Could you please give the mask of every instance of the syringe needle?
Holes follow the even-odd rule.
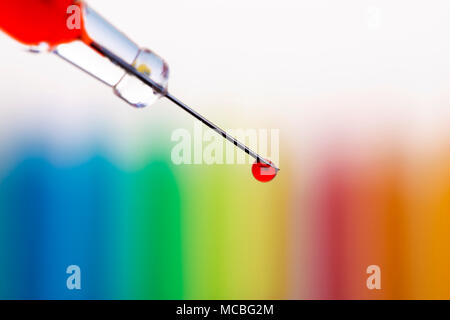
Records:
[[[176,98],[172,95],[164,88],[144,74],[140,72],[135,68],[109,50],[94,42],[90,46],[109,59],[109,60],[123,69],[128,73],[133,75],[156,91],[200,121],[208,127],[213,130],[249,155],[257,160],[257,162],[267,165],[273,168],[278,172],[280,169],[275,166],[274,164],[260,156],[235,138],[229,135],[222,129]]]
[[[206,125],[206,126],[215,131],[220,135],[251,156],[257,160],[258,162],[263,163],[272,167],[278,171],[279,169],[275,165],[263,158],[233,137],[229,135],[222,129],[210,121],[188,106],[167,92],[164,96],[187,112]]]

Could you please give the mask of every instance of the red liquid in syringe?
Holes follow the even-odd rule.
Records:
[[[0,0],[0,29],[21,43],[28,45],[38,45],[44,42],[52,47],[62,43],[66,43],[78,40],[83,40],[85,37],[82,22],[82,17],[79,18],[81,22],[79,28],[70,28],[68,24],[70,20],[75,12],[71,6],[76,6],[81,9],[82,2],[74,0]],[[77,11],[81,14],[81,10]]]

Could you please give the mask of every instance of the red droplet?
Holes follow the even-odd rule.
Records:
[[[267,164],[260,162],[256,161],[252,166],[252,173],[256,180],[260,181],[261,182],[268,182],[274,179],[277,174],[277,169]],[[273,163],[269,161],[271,164]]]

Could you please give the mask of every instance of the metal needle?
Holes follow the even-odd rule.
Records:
[[[229,135],[222,129],[179,100],[173,96],[164,88],[142,73],[122,59],[107,49],[94,42],[90,46],[109,59],[109,60],[123,69],[128,73],[130,73],[175,104],[190,114],[211,129],[215,131],[220,135],[251,156],[256,159],[257,162],[263,163],[273,168],[278,172],[280,170],[274,164],[260,156],[245,145],[240,142],[235,138]]]

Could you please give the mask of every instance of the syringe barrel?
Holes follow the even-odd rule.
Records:
[[[156,91],[125,71],[95,50],[93,44],[105,48],[140,72],[145,74],[163,88],[167,88],[169,75],[169,69],[167,63],[161,58],[150,50],[141,48],[91,8],[84,1],[81,6],[83,36],[81,40],[59,45],[52,49],[54,53],[78,67],[113,88],[115,94],[130,104],[136,107],[144,107],[150,105],[160,97],[160,93]]]

